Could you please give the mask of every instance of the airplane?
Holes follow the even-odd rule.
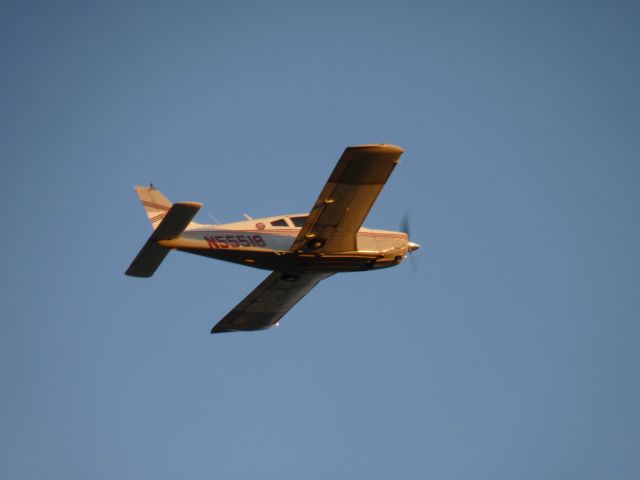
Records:
[[[200,224],[192,220],[203,204],[196,202],[171,203],[155,186],[135,188],[154,230],[127,270],[125,275],[151,278],[171,249],[271,271],[273,272],[212,328],[211,333],[263,330],[278,325],[281,318],[321,281],[336,273],[373,270],[397,265],[421,245],[409,240],[408,233],[371,229],[361,226],[404,151],[401,147],[388,144],[370,144],[346,147],[309,214],[282,215],[254,219],[245,214],[247,220],[220,225]]]

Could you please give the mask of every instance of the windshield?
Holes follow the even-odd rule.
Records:
[[[306,216],[302,216],[290,217],[290,220],[293,222],[294,226],[299,228],[303,226],[305,223],[308,217],[308,215],[304,215]]]

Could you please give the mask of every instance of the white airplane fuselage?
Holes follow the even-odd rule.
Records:
[[[400,264],[407,254],[420,246],[409,241],[406,233],[382,230],[375,230],[361,227],[356,236],[357,250],[334,253],[317,253],[306,249],[299,251],[289,251],[301,228],[294,223],[300,224],[308,215],[300,214],[261,218],[220,225],[206,225],[191,223],[188,227],[178,238],[158,241],[160,245],[186,252],[267,270],[310,270],[330,272],[360,271],[390,267]]]
[[[211,328],[211,333],[263,330],[272,327],[311,290],[320,282],[338,272],[361,271],[390,267],[400,264],[408,253],[421,247],[408,239],[408,223],[401,232],[363,228],[363,222],[402,155],[403,148],[388,144],[365,144],[346,148],[326,181],[309,214],[287,215],[254,219],[246,215],[247,220],[223,225],[204,225],[192,221],[203,205],[199,202],[183,202],[173,203],[152,185],[134,187],[154,230],[124,273],[129,276],[147,278],[152,276],[172,249],[271,271],[269,275]]]

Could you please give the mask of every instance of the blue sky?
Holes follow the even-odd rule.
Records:
[[[18,479],[251,478],[632,479],[640,475],[640,255],[639,194],[640,100],[640,8],[633,2],[65,2],[8,2],[0,4],[0,160],[0,193],[4,211],[0,282],[0,477]],[[208,335],[209,329],[266,276],[266,272],[173,252],[152,279],[132,279],[122,274],[151,231],[132,185],[153,182],[173,201],[203,201],[200,222],[210,213],[222,221],[308,211],[345,146],[381,142],[400,144],[406,151],[365,225],[395,230],[406,210],[411,214],[413,239],[422,244],[415,263],[379,272],[337,275],[325,281],[288,314],[277,329],[253,334]]]

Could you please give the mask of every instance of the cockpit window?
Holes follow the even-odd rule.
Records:
[[[287,222],[283,219],[279,219],[277,220],[269,222],[271,223],[271,226],[278,227],[286,227],[288,226]]]
[[[293,223],[295,227],[302,227],[305,223],[308,217],[309,216],[297,216],[295,217],[290,217],[290,219]]]

